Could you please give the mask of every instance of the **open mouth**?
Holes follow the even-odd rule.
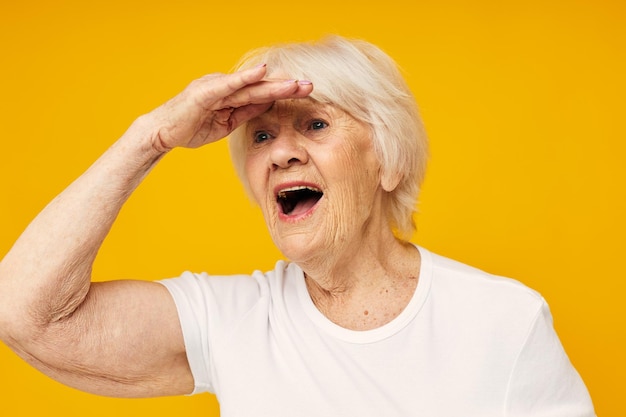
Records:
[[[304,186],[296,186],[283,189],[277,193],[277,202],[283,214],[290,216],[298,216],[304,214],[316,205],[323,195],[322,191],[314,187],[302,185]]]

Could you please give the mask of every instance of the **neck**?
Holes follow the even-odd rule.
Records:
[[[332,253],[325,254],[322,262],[312,262],[301,266],[305,273],[307,286],[310,295],[316,307],[332,321],[344,327],[356,330],[365,330],[381,326],[392,320],[406,307],[416,288],[420,261],[419,252],[412,244],[397,240],[390,231],[374,238],[364,239],[339,251],[334,247]]]

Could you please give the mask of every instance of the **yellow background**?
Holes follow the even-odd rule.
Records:
[[[229,70],[241,54],[252,47],[280,41],[313,39],[329,32],[364,38],[381,46],[398,61],[418,99],[431,141],[432,157],[417,219],[419,231],[414,241],[434,251],[501,275],[513,276],[541,292],[551,305],[556,327],[571,358],[589,388],[600,416],[625,416],[626,326],[624,248],[626,202],[625,191],[626,9],[624,1],[387,0],[378,4],[357,0],[301,2],[224,1],[3,1],[0,9],[0,256],[4,255],[32,217],[116,139],[135,118],[174,95],[190,81],[208,72]],[[195,151],[177,150],[162,162],[129,201],[104,246],[94,269],[97,279],[124,278],[155,279],[177,275],[184,269],[228,274],[270,268],[280,255],[270,242],[259,213],[246,200],[230,166],[224,142]],[[42,377],[0,344],[0,416],[46,415],[55,416],[218,415],[217,402],[210,395],[142,400],[107,399],[77,392]]]

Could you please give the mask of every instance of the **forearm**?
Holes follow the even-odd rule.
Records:
[[[219,140],[246,121],[266,111],[275,100],[306,97],[313,89],[310,83],[299,84],[291,80],[262,80],[266,72],[264,65],[232,74],[211,74],[194,81],[181,93],[135,122],[123,136],[81,176],[47,206],[33,221],[0,263],[0,339],[26,360],[47,374],[66,383],[87,391],[117,395],[132,387],[128,395],[159,395],[188,392],[193,384],[185,354],[184,343],[176,310],[170,295],[162,286],[153,283],[124,281],[90,284],[92,265],[99,249],[124,203],[141,181],[166,152],[177,147],[196,148]]]
[[[0,339],[5,337],[4,331],[28,331],[61,319],[70,314],[83,300],[89,289],[92,264],[101,245],[125,201],[163,154],[152,148],[150,133],[143,119],[141,118],[81,176],[51,202],[44,209],[32,222],[0,263]]]

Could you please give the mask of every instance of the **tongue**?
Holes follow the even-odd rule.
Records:
[[[310,196],[310,197],[299,200],[291,212],[288,213],[289,216],[297,216],[302,214],[306,212],[310,209],[316,204],[319,199],[314,197],[315,196]]]

